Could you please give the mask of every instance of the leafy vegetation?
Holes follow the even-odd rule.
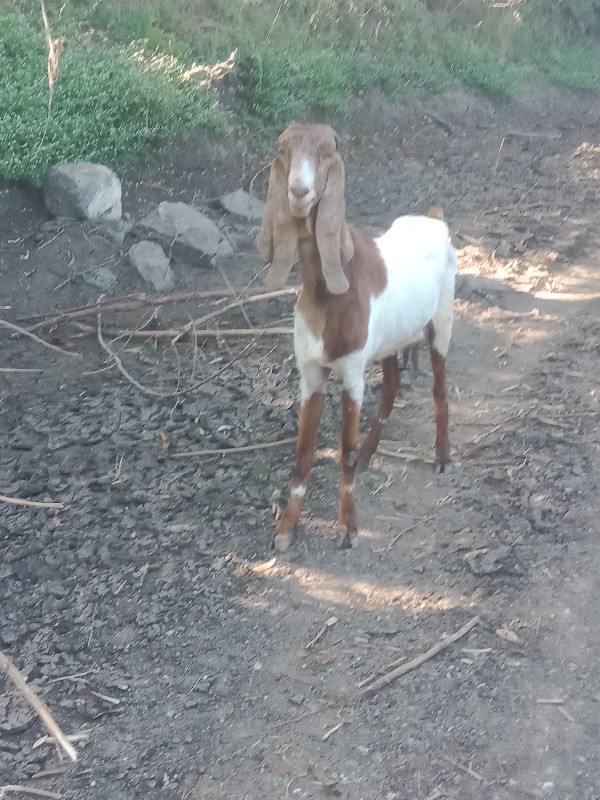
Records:
[[[524,80],[544,78],[562,86],[600,90],[600,0],[510,0],[500,3],[489,0],[46,0],[54,36],[68,36],[70,48],[64,53],[48,129],[44,135],[48,94],[45,44],[38,12],[29,0],[4,0],[4,16],[0,18],[0,68],[5,79],[0,87],[0,176],[39,183],[51,162],[75,158],[98,159],[116,164],[191,125],[223,125],[224,113],[216,101],[231,103],[237,116],[253,126],[282,125],[311,108],[341,110],[355,93],[377,88],[396,98],[421,90],[438,92],[460,84],[498,96],[512,94]],[[224,84],[231,93],[203,86],[197,64],[214,64],[225,59],[237,49],[235,69]]]

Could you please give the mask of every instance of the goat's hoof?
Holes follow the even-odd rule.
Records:
[[[450,461],[446,461],[436,465],[436,472],[439,474],[447,473],[452,471],[452,466]]]
[[[358,547],[358,531],[353,531],[343,530],[339,532],[336,541],[336,547],[339,549],[354,549]]]
[[[280,533],[276,534],[273,540],[273,549],[277,552],[283,553],[288,550],[291,544],[293,537],[293,532],[288,532],[286,533]]]

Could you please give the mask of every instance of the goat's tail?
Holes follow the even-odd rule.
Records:
[[[427,213],[427,216],[431,218],[440,220],[444,221],[444,209],[440,206],[432,206]]]

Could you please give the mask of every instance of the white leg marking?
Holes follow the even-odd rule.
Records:
[[[291,495],[296,496],[302,498],[305,496],[306,492],[306,486],[304,485],[299,485],[291,490]]]
[[[316,362],[306,362],[299,366],[300,376],[300,391],[301,401],[304,402],[310,398],[314,393],[323,389],[324,381],[323,370]]]

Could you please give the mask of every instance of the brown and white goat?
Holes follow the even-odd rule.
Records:
[[[295,464],[287,506],[277,525],[274,547],[280,551],[287,550],[299,521],[310,474],[323,405],[324,382],[331,371],[343,380],[341,449],[342,481],[338,520],[341,528],[337,546],[354,546],[358,540],[354,491],[357,464],[366,465],[376,450],[399,389],[400,380],[398,354],[421,338],[425,328],[429,340],[434,379],[433,393],[436,422],[436,463],[442,471],[450,459],[445,372],[445,360],[452,330],[456,258],[446,226],[436,208],[427,216],[406,216],[397,219],[386,233],[374,239],[347,225],[345,215],[344,168],[335,133],[329,126],[316,124],[292,124],[278,139],[279,153],[272,162],[266,207],[256,247],[270,265],[266,284],[273,289],[284,284],[295,262],[299,261],[303,287],[295,308],[294,349],[300,376],[301,405]],[[363,399],[365,370],[370,361],[381,359],[383,382],[379,411],[362,445],[358,445],[360,411]]]

